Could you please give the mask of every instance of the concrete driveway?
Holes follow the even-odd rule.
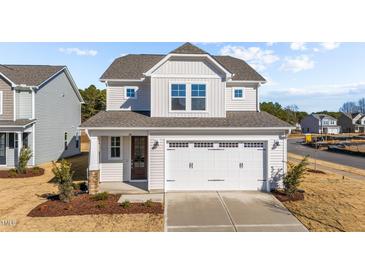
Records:
[[[241,231],[252,231],[270,232],[279,231],[283,232],[290,231],[301,232],[307,230],[283,205],[270,194],[261,192],[247,191],[238,191],[234,192],[187,192],[165,193],[165,231],[186,231],[215,232],[224,231],[228,232]]]

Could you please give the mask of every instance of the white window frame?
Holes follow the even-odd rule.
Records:
[[[122,155],[123,151],[123,140],[122,136],[108,136],[108,159],[111,160],[121,160],[123,159]],[[120,151],[120,157],[112,157],[111,152],[112,145],[111,141],[113,137],[119,137],[120,139],[120,147],[119,145]]]
[[[203,82],[191,82],[190,85],[190,111],[193,112],[207,112],[207,87],[208,87],[207,83]],[[193,98],[204,98],[205,100],[205,109],[203,110],[193,110],[192,107],[192,102]],[[205,85],[205,96],[193,96],[192,93],[192,85]]]
[[[181,112],[185,113],[191,111],[189,110],[188,99],[188,83],[186,82],[170,82],[169,85],[169,111],[172,112]],[[185,110],[173,110],[172,107],[172,98],[184,98],[181,96],[172,96],[172,85],[185,85]]]
[[[124,96],[126,99],[130,99],[134,100],[137,99],[138,95],[138,87],[136,86],[125,86],[124,89]],[[135,96],[133,97],[128,97],[127,94],[127,89],[134,89],[135,91]]]
[[[232,100],[244,100],[245,98],[245,88],[243,87],[233,87],[232,90]],[[242,97],[235,97],[235,91],[238,90],[242,90]]]
[[[4,114],[3,113],[3,91],[0,90],[0,115]]]

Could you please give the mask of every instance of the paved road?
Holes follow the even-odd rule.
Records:
[[[165,228],[167,231],[204,232],[226,232],[263,231],[270,232],[283,231],[287,232],[294,231],[308,231],[283,205],[270,194],[261,192],[249,191],[236,191],[234,192],[178,192],[165,194]]]
[[[299,155],[310,155],[311,158],[315,158],[321,160],[330,162],[362,169],[365,169],[365,157],[348,155],[340,153],[324,151],[316,150],[312,147],[301,145],[300,143],[303,139],[288,139],[288,152],[290,152]]]

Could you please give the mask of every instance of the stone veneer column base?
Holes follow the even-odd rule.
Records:
[[[98,193],[99,189],[99,185],[100,179],[99,181],[100,171],[98,170],[90,170],[88,176],[88,186],[89,194],[93,195],[94,194]]]

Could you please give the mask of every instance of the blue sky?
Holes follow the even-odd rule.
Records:
[[[295,104],[302,110],[310,112],[323,110],[336,111],[346,101],[356,101],[365,96],[365,43],[241,43],[195,43],[196,45],[212,54],[218,54],[231,55],[245,60],[260,72],[269,81],[260,89],[261,101],[273,101],[278,102],[284,106]],[[165,54],[182,44],[180,43],[0,43],[0,64],[52,64],[67,65],[80,89],[93,84],[101,88],[105,87],[98,80],[101,75],[116,57],[130,53],[158,53]]]

